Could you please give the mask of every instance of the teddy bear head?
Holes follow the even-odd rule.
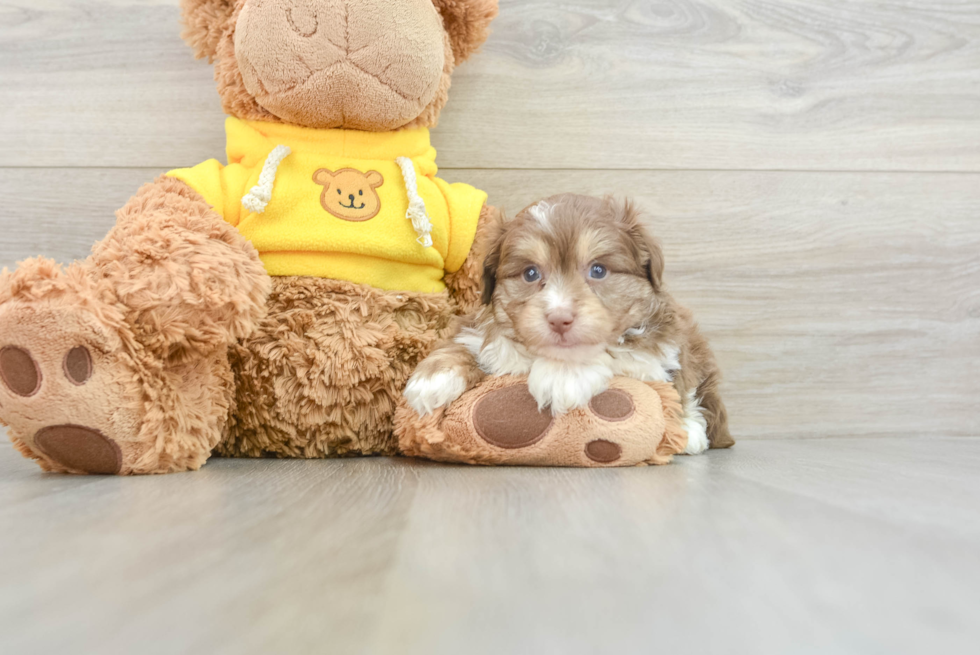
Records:
[[[453,67],[470,56],[487,37],[490,21],[496,16],[498,0],[181,0],[185,29],[183,36],[198,56],[215,63],[215,75],[225,112],[241,119],[288,123],[313,128],[341,128],[375,131],[434,126],[447,99]]]

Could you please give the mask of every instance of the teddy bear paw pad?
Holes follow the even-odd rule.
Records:
[[[473,423],[478,435],[489,444],[506,449],[515,449],[528,447],[540,441],[548,432],[553,422],[553,417],[550,411],[542,412],[525,384],[518,384],[509,386],[490,392],[479,401],[474,409]]]
[[[39,390],[41,378],[40,368],[27,350],[14,346],[7,346],[0,349],[0,378],[9,390],[18,396],[29,397],[35,394]]]
[[[110,475],[119,473],[122,465],[122,455],[120,447],[97,430],[81,426],[69,425],[59,425],[43,428],[35,434],[34,441],[37,448],[44,454],[68,469],[81,471],[92,474],[106,474]]]
[[[610,441],[601,439],[589,442],[585,448],[586,455],[591,460],[598,463],[606,464],[614,462],[620,458],[622,453],[622,448],[620,445]]]
[[[632,417],[635,411],[635,406],[632,397],[627,393],[619,389],[610,389],[592,398],[589,407],[595,415],[602,419],[612,422],[624,421]]]

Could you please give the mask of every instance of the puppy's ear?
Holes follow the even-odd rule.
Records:
[[[460,63],[472,55],[487,38],[489,34],[489,24],[498,14],[498,0],[433,0],[434,6],[442,16],[444,26],[449,35],[456,65]]]
[[[500,262],[501,252],[505,234],[505,219],[502,213],[496,212],[489,227],[487,241],[487,254],[484,260],[482,303],[486,305],[491,304],[497,281],[497,272]]]
[[[196,59],[207,58],[209,62],[213,62],[219,41],[227,29],[232,28],[232,17],[237,3],[236,0],[180,0],[184,29],[181,36],[193,49]]]
[[[648,231],[643,223],[642,216],[631,200],[626,200],[621,207],[617,207],[617,213],[634,247],[634,254],[637,258],[655,292],[659,292],[662,287],[665,262],[662,249],[659,243]]]
[[[646,266],[647,277],[651,284],[655,292],[660,292],[662,286],[665,263],[661,247],[656,240],[650,237],[649,246],[650,258]]]
[[[483,276],[483,282],[482,303],[485,305],[490,305],[493,299],[493,295],[496,287],[496,262],[489,259],[485,262]]]

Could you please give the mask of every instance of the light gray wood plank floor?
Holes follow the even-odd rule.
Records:
[[[980,439],[952,438],[755,441],[665,467],[599,470],[497,469],[447,466],[400,459],[325,461],[212,460],[201,472],[152,478],[69,477],[43,474],[6,448],[0,456],[0,653],[316,652],[425,654],[578,653],[973,653],[980,633]]]

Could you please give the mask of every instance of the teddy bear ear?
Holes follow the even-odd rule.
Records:
[[[442,17],[445,28],[449,34],[455,61],[458,64],[473,54],[488,37],[490,23],[498,14],[498,0],[432,0]]]
[[[207,58],[209,62],[213,61],[220,39],[231,24],[237,0],[180,0],[184,29],[181,36],[193,49],[196,59]]]

